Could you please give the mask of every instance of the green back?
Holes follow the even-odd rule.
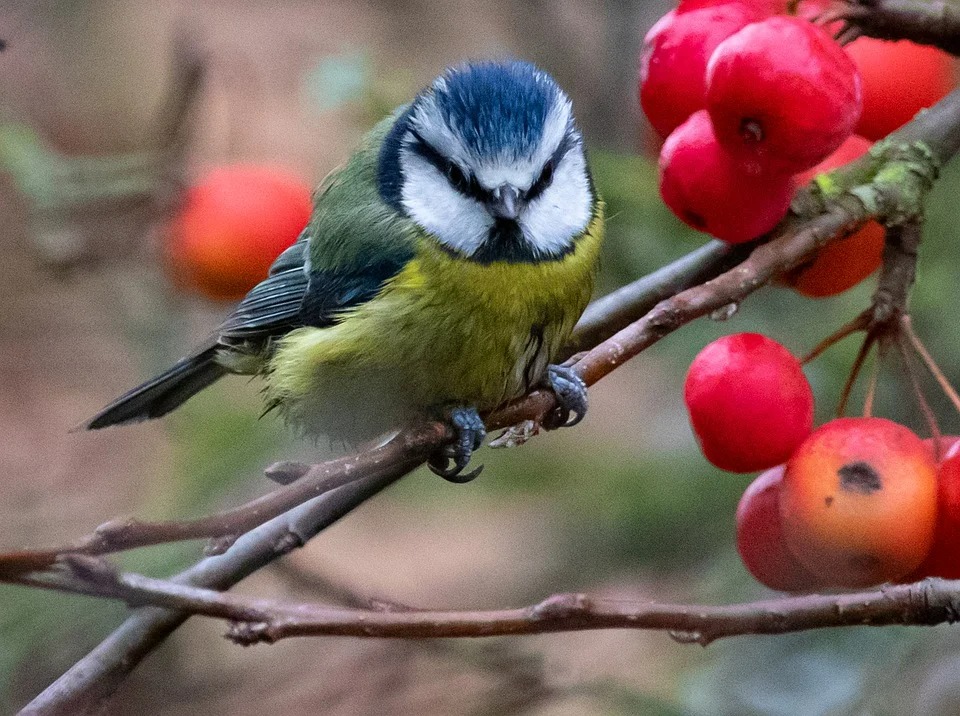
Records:
[[[341,273],[360,272],[371,264],[404,263],[412,255],[418,230],[414,223],[383,201],[378,191],[377,176],[379,154],[384,140],[405,107],[401,107],[394,114],[378,123],[363,139],[360,147],[342,168],[330,175],[315,195],[315,209],[309,225],[311,269]]]

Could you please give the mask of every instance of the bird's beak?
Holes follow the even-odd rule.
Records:
[[[509,184],[504,184],[493,190],[491,199],[489,206],[491,213],[497,218],[513,220],[517,218],[522,207],[522,200],[520,192],[517,188]]]

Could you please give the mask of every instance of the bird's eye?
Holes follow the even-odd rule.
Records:
[[[545,187],[551,183],[554,172],[554,164],[553,160],[549,160],[544,166],[540,176],[537,181],[538,184],[541,184]]]
[[[463,193],[467,192],[470,186],[470,183],[466,175],[463,171],[457,164],[450,162],[447,167],[447,178],[451,185],[457,190]]]
[[[528,192],[527,198],[531,201],[540,195],[552,182],[555,168],[554,161],[552,158],[544,166],[541,173]]]

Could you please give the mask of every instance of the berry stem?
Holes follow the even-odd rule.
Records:
[[[870,372],[870,376],[868,380],[867,389],[864,401],[863,413],[864,417],[872,417],[880,369],[883,355],[883,351],[879,350]]]
[[[958,412],[960,412],[960,396],[947,378],[917,334],[912,325],[912,321],[909,315],[904,315],[901,319],[901,330],[953,405]]]
[[[873,345],[877,339],[877,335],[871,331],[864,340],[856,357],[847,380],[842,391],[837,410],[837,416],[842,417],[845,415],[850,396],[853,388]]]
[[[910,341],[902,331],[896,334],[896,344],[904,363],[905,369],[919,407],[930,430],[935,448],[935,458],[939,461],[942,436],[936,416],[925,397],[910,348],[912,347]]]
[[[806,365],[816,359],[834,345],[856,332],[867,330],[872,319],[872,310],[868,309],[823,340],[809,352],[806,356],[802,358],[801,363]]]

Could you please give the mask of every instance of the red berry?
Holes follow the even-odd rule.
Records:
[[[870,221],[852,234],[827,246],[816,254],[812,259],[784,276],[784,282],[803,295],[816,298],[836,295],[858,284],[869,276],[881,265],[886,233],[882,225],[875,221]],[[858,158],[867,152],[873,144],[859,135],[851,135],[841,147],[823,162],[812,169],[796,177],[798,183],[805,184],[821,173],[828,172]]]
[[[759,582],[772,589],[789,592],[811,591],[818,586],[816,578],[803,566],[786,546],[779,503],[784,466],[780,465],[764,472],[753,481],[744,493],[736,510],[737,549],[746,568]]]
[[[775,17],[746,27],[720,44],[710,59],[707,78],[707,105],[720,142],[746,166],[791,173],[800,172],[817,164],[838,148],[853,131],[860,116],[862,102],[859,76],[853,63],[838,44],[823,30],[804,20],[793,17]]]
[[[937,514],[937,491],[936,468],[930,449],[908,428],[881,418],[840,418],[821,426],[799,447],[788,462],[780,494],[780,505],[787,545],[801,563],[826,584],[839,587],[864,587],[900,578],[916,569],[931,550]]]
[[[902,580],[912,582],[928,577],[938,577],[950,579],[960,579],[960,449],[960,442],[953,442],[939,466],[937,476],[937,519],[932,548],[923,563],[908,577]]]
[[[812,391],[799,362],[785,347],[770,338],[754,333],[741,333],[720,338],[704,348],[690,365],[685,384],[685,400],[693,429],[708,460],[720,469],[744,473],[770,468],[786,461],[812,430],[814,406]]]
[[[662,148],[660,158],[660,189],[663,200],[680,219],[694,228],[731,243],[739,243],[751,240],[771,230],[788,213],[794,190],[793,178],[784,175],[762,176],[748,174],[718,143],[708,114],[702,110],[693,115],[668,137]]]
[[[863,81],[863,112],[856,131],[868,139],[879,140],[911,119],[922,109],[932,106],[956,86],[953,59],[946,53],[933,47],[918,45],[908,41],[890,42],[864,37],[847,46],[846,50],[859,70]]]
[[[667,136],[693,113],[706,107],[706,67],[711,54],[722,41],[760,16],[740,2],[728,2],[720,5],[708,5],[685,12],[671,11],[661,18],[646,35],[640,57],[639,99],[643,110],[654,129],[663,137]]]
[[[165,250],[168,263],[177,282],[210,298],[224,300],[237,300],[266,277],[270,266],[280,253],[294,242],[307,223],[312,209],[311,190],[302,180],[282,168],[248,165],[234,165],[214,169],[188,190],[184,205],[167,232]]]

